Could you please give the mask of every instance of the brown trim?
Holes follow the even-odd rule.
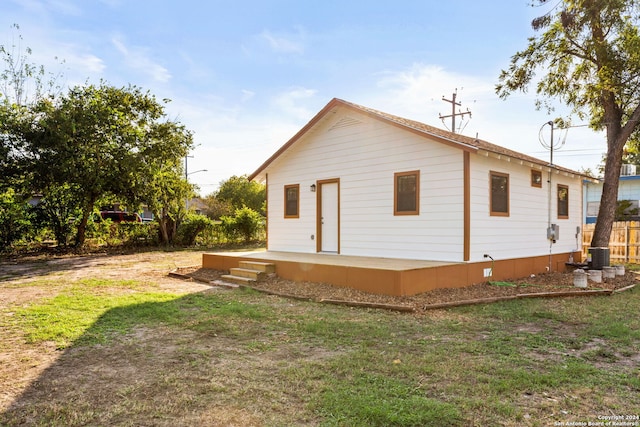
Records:
[[[504,173],[495,171],[489,171],[489,206],[490,216],[501,216],[506,217],[510,216],[510,189],[509,174]],[[507,201],[506,212],[497,211],[493,211],[493,176],[499,177],[503,177],[507,179],[507,186],[506,193]]]
[[[463,199],[463,216],[464,214],[463,223],[463,261],[470,261],[470,247],[471,221],[470,182],[471,178],[470,167],[470,153],[465,151],[463,154],[463,186],[464,190]]]
[[[531,186],[534,187],[538,188],[542,188],[542,171],[533,169],[531,171]],[[534,178],[536,177],[540,178],[538,179]]]
[[[265,173],[265,231],[266,245],[266,249],[269,250],[269,199],[268,195],[269,191],[268,172],[266,175]]]
[[[330,112],[335,108],[342,107],[352,110],[373,118],[423,137],[428,136],[441,143],[468,151],[475,152],[479,149],[463,142],[458,142],[425,130],[416,129],[407,125],[403,125],[397,122],[385,117],[354,105],[337,98],[334,98],[321,110],[301,129],[288,141],[261,165],[258,169],[248,176],[249,181],[254,179],[279,157],[301,138]]]
[[[321,220],[321,186],[319,181],[316,181],[316,235],[315,233],[316,239],[316,252],[321,252]]]
[[[299,218],[300,214],[300,184],[294,184],[290,185],[284,185],[284,218],[290,219]],[[297,189],[297,198],[296,203],[297,201],[296,214],[287,214],[287,202],[288,202],[287,198],[288,194],[287,194],[289,189]]]
[[[394,216],[411,215],[419,215],[420,207],[420,170],[413,170],[415,171],[398,172],[394,174]],[[398,211],[398,178],[405,176],[412,176],[415,175],[416,179],[415,202],[415,210],[409,211]]]
[[[560,219],[569,219],[569,201],[570,203],[569,194],[569,186],[567,185],[561,184],[557,184],[556,201],[557,199],[557,218]],[[559,199],[561,189],[566,189],[566,196],[567,194],[566,204],[567,214],[565,215],[560,215],[560,197]]]
[[[325,184],[330,184],[335,183],[338,185],[337,192],[337,213],[338,219],[337,253],[340,254],[341,232],[340,209],[341,205],[340,200],[341,195],[340,184],[340,178],[320,180],[316,182],[317,191],[316,189],[316,252],[322,252],[322,230],[321,226],[322,210],[322,186]]]
[[[512,157],[541,166],[548,166],[538,159],[477,139],[473,139],[437,129],[424,124],[388,114],[351,103],[340,99],[334,98],[321,110],[301,129],[260,166],[256,171],[249,175],[248,179],[253,180],[311,129],[325,118],[329,113],[335,113],[338,107],[357,112],[395,127],[422,137],[426,137],[449,146],[472,152],[479,152],[492,153],[498,156]],[[556,166],[553,166],[555,170],[586,177],[588,176],[578,172]]]

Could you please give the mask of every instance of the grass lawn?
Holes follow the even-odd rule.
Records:
[[[192,425],[283,426],[545,426],[600,421],[599,416],[640,416],[640,291],[634,290],[610,297],[510,301],[496,304],[435,311],[423,316],[293,301],[249,291],[209,290],[185,295],[172,293],[148,280],[118,280],[95,277],[66,281],[47,276],[20,284],[0,284],[0,296],[4,288],[49,289],[46,296],[0,308],[0,361],[10,359],[29,365],[28,355],[47,350],[56,357],[0,413],[0,425],[75,426],[86,425],[159,426]],[[0,384],[9,385],[12,379],[5,374]]]

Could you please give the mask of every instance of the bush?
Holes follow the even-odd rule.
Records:
[[[19,200],[12,188],[0,194],[0,247],[6,249],[10,247],[15,242],[26,237],[31,228],[31,214],[28,203]]]
[[[156,223],[122,222],[114,222],[110,219],[102,220],[97,215],[87,223],[87,237],[93,246],[146,246],[158,243],[158,228]]]
[[[228,240],[235,241],[241,237],[246,244],[257,238],[258,232],[264,228],[264,222],[263,218],[259,213],[245,206],[240,209],[236,209],[234,217],[224,216],[221,219],[221,227]]]
[[[180,242],[185,245],[192,246],[196,243],[196,239],[202,234],[207,231],[211,232],[214,227],[213,221],[207,217],[207,216],[193,213],[189,213],[181,223],[178,228],[178,237]]]

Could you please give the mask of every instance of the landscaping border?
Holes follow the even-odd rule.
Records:
[[[609,296],[630,290],[635,288],[636,284],[632,284],[619,289],[609,290],[582,290],[557,292],[526,293],[500,297],[495,297],[465,300],[423,305],[421,309],[425,311],[491,303],[520,299],[543,298],[557,298],[591,296]],[[320,298],[306,297],[278,292],[254,286],[246,285],[240,285],[237,287],[249,289],[266,294],[290,299],[353,307],[366,308],[382,309],[401,312],[416,312],[417,310],[415,306],[388,304],[362,301],[354,301]],[[184,274],[178,273],[177,269],[169,272],[169,276],[186,280],[197,281],[216,286],[221,286],[215,281],[210,281],[198,279]]]

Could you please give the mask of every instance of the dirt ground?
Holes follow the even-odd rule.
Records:
[[[202,256],[201,252],[177,251],[175,252],[154,252],[118,255],[104,253],[81,256],[37,256],[0,260],[0,310],[9,309],[55,296],[59,291],[60,287],[41,286],[36,283],[41,279],[52,279],[61,285],[85,278],[99,277],[113,279],[149,281],[158,284],[161,289],[178,294],[200,292],[211,288],[211,286],[193,281],[178,280],[168,277],[167,273],[172,270],[200,264]],[[2,339],[0,343],[0,411],[4,410],[21,391],[39,377],[46,369],[54,364],[62,354],[52,342],[43,343],[38,346],[28,345],[24,342],[24,337],[12,330],[10,325],[2,325]]]

